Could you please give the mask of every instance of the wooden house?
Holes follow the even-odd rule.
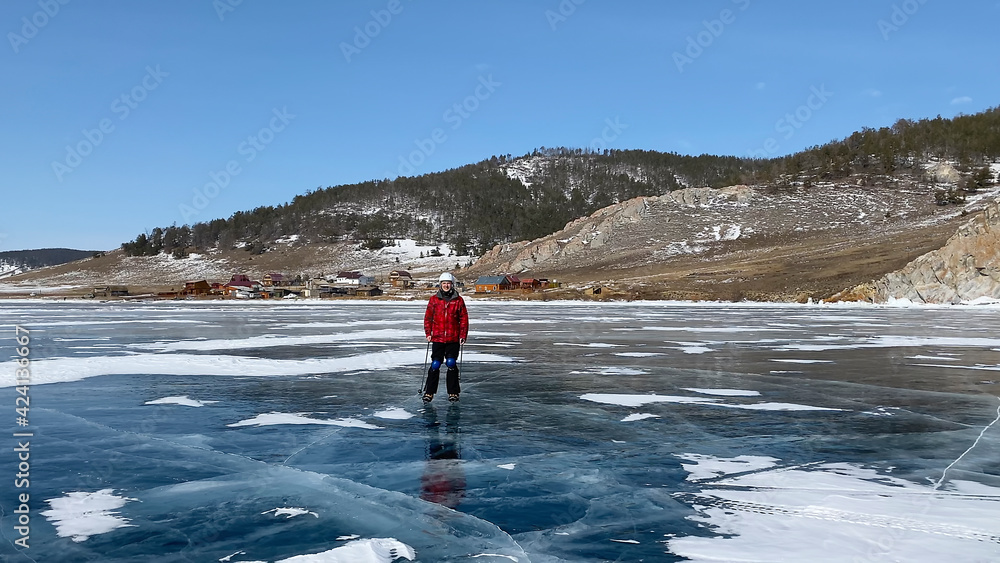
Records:
[[[329,298],[341,296],[348,294],[348,288],[326,286],[322,286],[317,290],[313,290],[319,298]]]
[[[475,289],[476,293],[496,293],[513,289],[510,279],[504,275],[494,275],[492,276],[480,276],[475,283]]]
[[[394,270],[389,273],[389,280],[393,287],[408,288],[413,286],[413,278],[409,271],[403,270]]]
[[[280,273],[266,273],[261,282],[263,286],[268,287],[288,285],[288,280]]]
[[[212,292],[212,285],[206,280],[200,280],[196,281],[187,281],[184,288],[180,293],[181,295],[190,296],[207,295]]]
[[[107,286],[103,286],[95,287],[93,293],[95,297],[99,296],[106,297],[112,297],[129,296],[128,288],[125,286],[109,285]]]
[[[542,282],[540,279],[530,278],[524,278],[520,280],[520,289],[523,291],[534,291],[542,287]]]
[[[361,297],[373,297],[382,295],[383,293],[381,289],[375,286],[359,286],[355,291],[355,295]]]

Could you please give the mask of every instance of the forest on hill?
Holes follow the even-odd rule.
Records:
[[[687,187],[719,187],[742,184],[773,190],[807,188],[815,182],[833,182],[860,175],[868,186],[893,187],[901,178],[927,183],[924,165],[935,160],[956,162],[971,190],[977,182],[993,182],[985,165],[1000,157],[1000,106],[973,115],[915,120],[900,119],[890,127],[861,129],[847,137],[791,155],[769,159],[708,155],[692,156],[645,150],[605,150],[601,152],[568,148],[541,148],[519,157],[502,155],[450,170],[413,177],[376,180],[309,191],[280,206],[266,206],[235,213],[231,217],[181,226],[157,227],[121,245],[128,255],[154,255],[164,251],[180,258],[192,251],[240,246],[253,254],[266,252],[278,238],[298,235],[300,242],[356,241],[369,249],[379,248],[395,237],[447,243],[460,254],[480,254],[499,243],[538,238],[561,229],[568,222],[612,204],[639,196],[659,195]]]
[[[18,267],[24,270],[30,270],[48,266],[58,265],[90,257],[98,253],[96,251],[80,250],[61,248],[48,248],[42,249],[7,251],[0,252],[0,263]]]

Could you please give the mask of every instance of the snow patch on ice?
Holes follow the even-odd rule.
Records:
[[[241,339],[193,340],[131,344],[131,348],[169,352],[193,350],[202,351],[266,348],[281,346],[287,346],[321,344],[337,342],[369,342],[377,340],[400,342],[422,338],[424,332],[416,330],[394,329],[381,329],[317,335],[308,335],[290,336],[273,334],[250,337]]]
[[[665,541],[670,553],[696,561],[784,561],[793,552],[797,561],[834,562],[854,557],[875,560],[916,561],[994,561],[1000,532],[1000,503],[983,502],[983,498],[1000,499],[1000,488],[964,481],[951,481],[947,492],[846,463],[833,463],[807,467],[767,468],[775,460],[750,458],[745,468],[753,473],[726,478],[713,483],[717,488],[676,496],[696,509],[696,515],[687,517],[717,535],[676,537]],[[716,468],[741,470],[734,460],[684,454],[696,465],[684,467],[692,473],[691,481],[714,473]],[[773,542],[775,530],[781,530],[782,542]]]
[[[318,514],[303,508],[289,507],[279,507],[281,508],[276,508],[260,513],[265,514],[273,513],[276,517],[281,516],[285,516],[286,518],[290,518],[301,515],[311,515],[317,518],[320,518]]]
[[[685,390],[703,394],[718,396],[742,396],[746,397],[753,396],[759,396],[761,392],[749,390],[729,389],[718,389],[696,388],[682,388]]]
[[[917,355],[912,356],[907,356],[907,359],[923,360],[944,361],[958,361],[960,358],[941,356]]]
[[[640,375],[647,374],[648,371],[640,369],[620,367],[606,367],[597,372],[603,375]]]
[[[607,394],[589,393],[581,395],[581,399],[599,403],[633,407],[637,407],[646,404],[660,402],[680,404],[696,404],[748,410],[775,411],[843,411],[841,409],[804,405],[791,403],[769,402],[750,404],[722,403],[719,399],[696,397],[673,396],[655,395]]]
[[[226,425],[229,427],[260,426],[295,424],[333,425],[337,426],[370,429],[382,429],[382,427],[376,426],[357,419],[349,418],[331,419],[316,419],[306,416],[313,413],[290,413],[272,412],[259,414],[255,417]]]
[[[189,354],[140,354],[124,356],[103,356],[43,359],[32,361],[32,383],[36,385],[76,381],[102,375],[128,375],[145,374],[202,376],[206,375],[256,377],[323,374],[340,373],[367,369],[384,370],[410,365],[419,365],[424,361],[425,349],[394,350],[337,358],[285,360],[223,355]],[[513,362],[512,358],[492,354],[466,351],[464,355],[464,362]],[[15,378],[1,378],[0,387],[15,386]],[[0,364],[9,373],[15,372],[15,360]]]
[[[993,347],[1000,346],[1000,338],[976,338],[928,336],[929,337],[890,335],[878,335],[865,338],[854,338],[844,343],[831,343],[787,344],[773,348],[780,351],[821,351],[895,347],[926,348],[955,347]]]
[[[417,555],[412,547],[393,538],[373,538],[353,541],[345,545],[315,554],[300,555],[277,561],[276,563],[391,563],[401,557],[412,561]]]
[[[202,401],[191,399],[185,395],[183,396],[171,396],[145,402],[145,405],[171,404],[184,406],[199,407],[209,404],[219,403],[219,401],[210,400]]]
[[[122,527],[132,527],[128,519],[121,517],[115,510],[136,499],[114,495],[114,489],[103,489],[95,492],[69,492],[63,497],[46,500],[51,508],[40,513],[53,523],[59,537],[69,537],[75,542],[83,542],[93,535],[107,533]]]
[[[733,458],[719,458],[714,456],[690,453],[675,455],[680,458],[695,463],[687,464],[681,464],[684,469],[689,472],[688,481],[699,481],[707,479],[713,479],[731,474],[768,469],[776,466],[779,459],[767,456],[740,455]]]
[[[713,351],[712,349],[701,345],[690,345],[686,346],[683,346],[678,349],[687,354],[701,354]]]
[[[627,416],[620,421],[623,422],[629,422],[647,419],[650,418],[660,418],[660,415],[653,414],[647,413],[636,413]]]
[[[588,393],[580,396],[581,399],[599,403],[632,407],[638,407],[647,404],[660,402],[684,404],[705,404],[720,400],[697,397],[673,396],[650,394],[646,395],[634,394],[610,394]]]
[[[404,409],[400,407],[391,407],[374,413],[373,416],[378,418],[403,420],[411,418],[415,415],[408,412]]]
[[[763,403],[745,404],[715,403],[717,406],[747,410],[776,411],[844,411],[843,409],[805,405],[792,403],[774,402],[761,402]]]

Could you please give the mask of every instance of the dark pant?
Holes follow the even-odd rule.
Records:
[[[447,358],[457,359],[460,351],[460,342],[433,342],[431,348],[431,360],[440,362],[444,365]],[[446,385],[448,394],[460,394],[459,371],[456,363],[456,367],[448,368],[446,374]],[[434,395],[437,392],[440,374],[440,369],[435,369],[432,367],[428,372],[425,393]]]

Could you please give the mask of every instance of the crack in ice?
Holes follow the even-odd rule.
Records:
[[[948,471],[955,465],[977,445],[987,430],[1000,420],[1000,405],[997,408],[997,417],[981,431],[979,435],[972,445],[955,460],[945,468],[939,480],[934,485],[933,489],[937,490],[943,483]]]

